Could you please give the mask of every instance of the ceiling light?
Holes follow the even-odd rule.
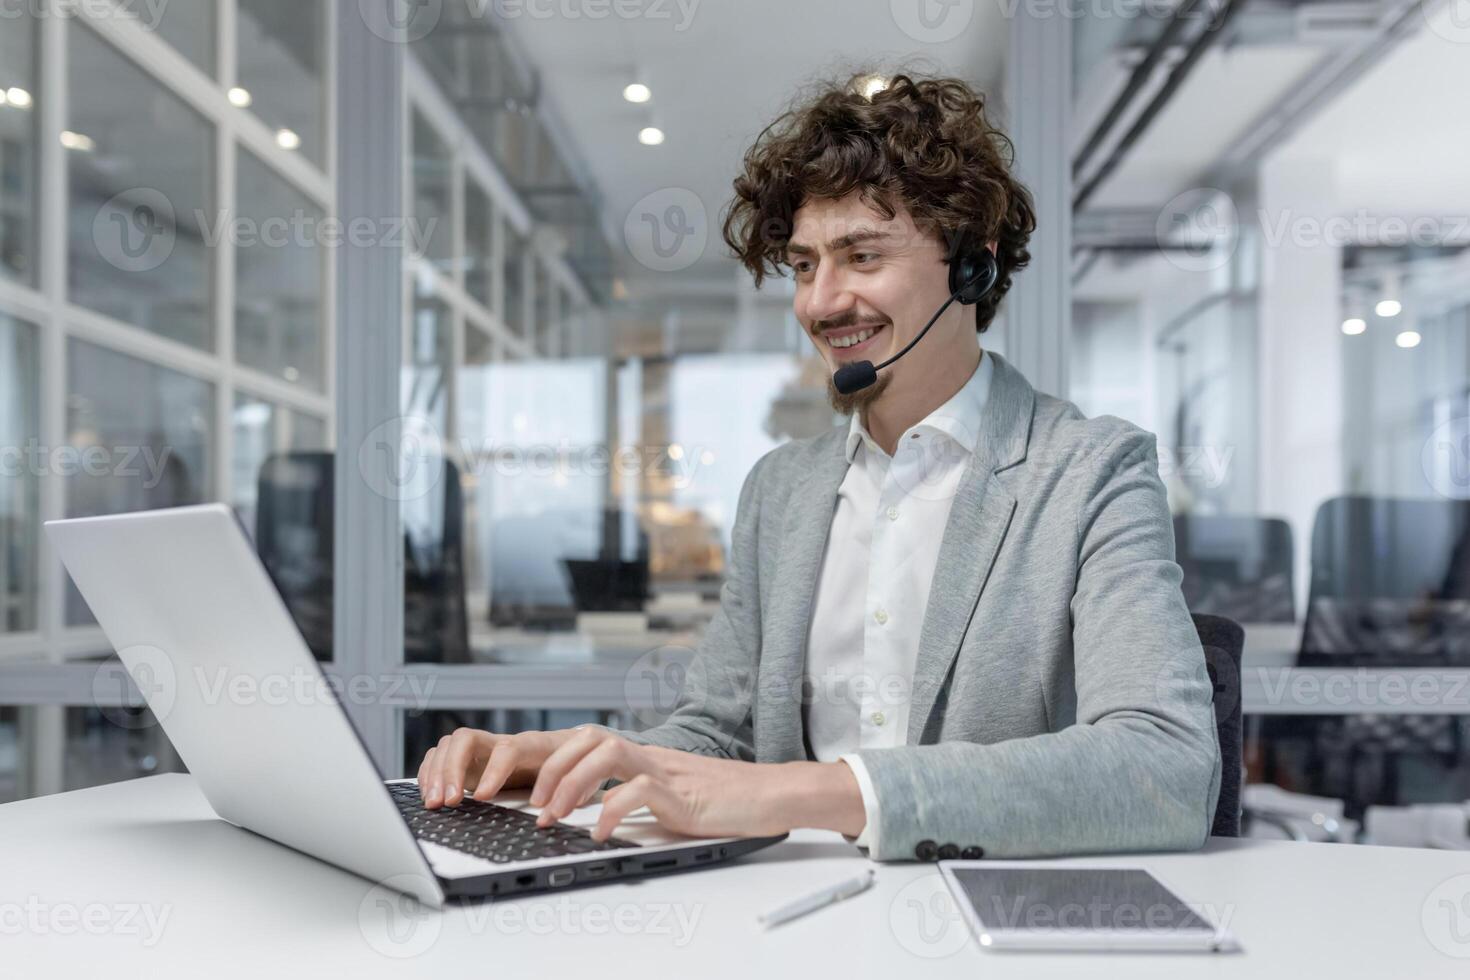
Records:
[[[301,141],[299,135],[292,130],[287,128],[282,128],[276,132],[276,141],[279,146],[288,150],[294,150],[299,148]]]
[[[82,152],[92,152],[95,148],[95,142],[86,135],[67,130],[60,133],[59,140],[65,148]]]
[[[649,126],[640,130],[638,136],[640,143],[651,146],[663,144],[665,137],[664,132],[657,127]]]
[[[250,92],[246,89],[242,87],[237,86],[229,89],[227,96],[230,103],[234,106],[240,108],[245,108],[250,106],[253,100]]]
[[[888,87],[889,81],[886,77],[879,75],[871,75],[864,79],[861,85],[861,91],[864,97],[870,100]]]
[[[1366,321],[1360,317],[1349,317],[1343,321],[1341,326],[1342,332],[1346,335],[1352,336],[1359,335],[1365,332],[1366,328]]]
[[[4,102],[21,109],[30,108],[33,102],[31,94],[25,89],[18,87],[10,87],[4,91]]]
[[[1398,347],[1407,349],[1418,346],[1422,338],[1420,334],[1416,331],[1411,329],[1403,331],[1396,336],[1395,341]]]
[[[651,91],[647,85],[635,82],[628,85],[623,89],[623,97],[627,102],[640,104],[645,103],[649,101],[651,97]]]
[[[1395,271],[1388,271],[1383,278],[1381,297],[1374,307],[1378,316],[1388,318],[1394,317],[1402,311],[1400,275]]]

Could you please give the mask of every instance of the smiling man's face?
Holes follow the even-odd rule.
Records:
[[[842,199],[815,199],[798,208],[786,255],[796,283],[794,311],[831,373],[847,364],[863,360],[878,364],[907,346],[949,296],[948,272],[943,245],[937,236],[921,233],[902,206],[888,220],[854,193]],[[877,383],[852,395],[840,395],[829,382],[829,396],[836,411],[848,414],[876,402],[889,390],[922,383],[928,369],[955,355],[963,341],[974,345],[974,312],[952,303],[925,339],[895,365],[880,372]]]

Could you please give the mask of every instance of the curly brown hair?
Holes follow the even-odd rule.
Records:
[[[897,74],[870,97],[863,90],[875,74],[859,71],[843,82],[824,81],[813,96],[795,104],[765,128],[747,152],[723,224],[723,238],[760,286],[767,274],[781,276],[796,211],[810,199],[839,199],[855,191],[888,221],[902,204],[922,231],[935,235],[946,247],[946,262],[996,241],[999,277],[995,285],[976,305],[976,331],[986,331],[1011,283],[1011,274],[1029,263],[1028,240],[1036,225],[1032,195],[1010,172],[1015,153],[1011,140],[985,117],[985,96],[958,79]]]

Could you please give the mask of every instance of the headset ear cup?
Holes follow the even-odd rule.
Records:
[[[950,291],[957,294],[956,301],[964,305],[972,305],[985,295],[993,286],[998,276],[998,266],[995,256],[987,249],[982,249],[978,256],[965,256],[950,264]]]

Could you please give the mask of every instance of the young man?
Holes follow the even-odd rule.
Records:
[[[669,828],[699,835],[767,835],[805,826],[840,830],[879,860],[1195,848],[1207,838],[1220,788],[1220,755],[1202,650],[1185,606],[1153,436],[1117,418],[1085,419],[1073,405],[1034,391],[1014,368],[979,345],[1036,226],[1029,193],[1009,174],[1008,140],[986,121],[983,99],[958,80],[898,77],[869,98],[857,80],[833,87],[776,120],[747,153],[723,235],[756,280],[787,270],[796,279],[795,314],[831,371],[864,359],[876,365],[906,347],[944,305],[926,336],[865,389],[829,394],[850,425],[770,451],[746,478],[737,513],[728,579],[673,716],[642,734],[595,727],[505,735],[460,728],[426,755],[418,775],[429,807],[491,797],[503,787],[530,784],[544,824],[560,818],[611,780],[596,836],[607,836],[625,814],[645,805]],[[993,283],[977,302],[951,301],[953,266]]]

